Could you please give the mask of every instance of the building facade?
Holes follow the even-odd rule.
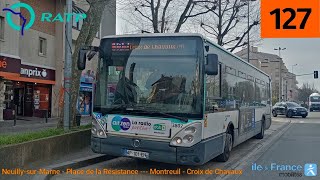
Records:
[[[292,101],[296,100],[297,94],[297,85],[298,83],[295,75],[289,72],[286,66],[281,57],[278,56],[278,55],[261,52],[259,52],[257,47],[250,47],[249,62],[266,73],[271,77],[272,83],[272,89],[273,103],[280,101],[286,101],[290,100]],[[243,49],[235,54],[246,60],[247,58],[247,49]]]
[[[2,0],[0,3],[0,93],[0,120],[6,120],[13,119],[15,113],[20,116],[51,117],[59,116],[59,112],[61,112],[61,100],[63,96],[63,84],[65,37],[65,24],[61,22],[44,22],[40,21],[42,12],[49,12],[54,15],[65,12],[65,0],[58,1],[10,0]],[[31,28],[25,31],[22,37],[19,31],[15,31],[8,25],[6,17],[6,12],[2,11],[3,8],[7,8],[18,2],[22,2],[28,4],[34,9],[36,16],[35,22]],[[96,62],[91,64],[89,61],[87,67],[81,80],[87,87],[91,82],[91,89],[93,81]],[[22,25],[22,20],[17,16],[11,15],[13,22],[17,25]],[[73,31],[73,40],[77,38],[79,32],[76,28],[78,24],[73,22],[75,25]],[[30,19],[29,14],[24,8],[21,8],[21,13],[26,19]],[[100,34],[94,41],[93,45],[99,45]],[[108,28],[113,29],[115,34],[116,24],[109,24]],[[83,91],[89,91],[90,88],[82,87],[79,94]],[[81,106],[85,108],[84,114],[88,114],[88,106]],[[84,102],[89,102],[93,99],[84,98]],[[113,18],[112,22],[116,20],[114,16],[108,18]],[[74,4],[74,12],[77,9]]]
[[[63,35],[55,29],[63,28],[63,24],[44,22],[39,21],[41,12],[48,12],[55,14],[63,12],[64,5],[53,1],[40,1],[26,0],[16,1],[6,0],[1,2],[0,6],[1,10],[9,7],[13,4],[20,2],[28,4],[32,7],[35,12],[36,16],[35,22],[31,28],[25,31],[23,36],[20,35],[20,31],[13,30],[6,22],[6,16],[7,12],[1,11],[0,17],[4,23],[0,30],[4,32],[3,38],[0,42],[1,61],[6,62],[7,66],[0,70],[2,88],[1,89],[4,95],[0,100],[2,107],[0,114],[3,116],[0,119],[12,119],[15,111],[17,115],[24,116],[34,116],[39,117],[52,116],[54,112],[54,88],[57,83],[56,71],[58,70],[57,63],[62,60],[59,56],[62,50],[59,38],[62,39]],[[19,16],[10,15],[16,25],[22,25],[22,21]],[[26,19],[30,19],[30,14],[23,8],[21,8],[21,13]]]

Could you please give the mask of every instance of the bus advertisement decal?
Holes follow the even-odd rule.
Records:
[[[137,134],[150,135],[168,137],[170,133],[171,123],[170,121],[145,118],[131,117],[125,117],[118,115],[110,115],[108,118],[108,131],[119,132],[127,133],[132,134]]]

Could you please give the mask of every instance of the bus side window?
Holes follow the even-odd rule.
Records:
[[[220,63],[218,69],[219,67],[218,74],[216,75],[206,75],[205,79],[206,85],[205,84],[206,91],[205,89],[206,94],[205,95],[206,99],[205,103],[205,112],[210,113],[211,113],[215,112],[219,110],[219,106],[221,97],[221,81],[220,83],[221,75],[221,65]]]

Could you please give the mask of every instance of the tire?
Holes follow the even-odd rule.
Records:
[[[288,111],[286,116],[289,118],[292,118],[292,112],[290,111]]]
[[[303,114],[302,118],[306,118],[308,116],[304,115]]]
[[[273,117],[277,117],[277,115],[276,111],[272,111],[272,113]]]
[[[265,121],[263,118],[261,128],[261,132],[254,137],[257,139],[263,139],[264,138],[265,126]]]
[[[227,162],[230,156],[230,153],[232,149],[233,144],[233,140],[232,135],[229,130],[226,135],[226,139],[225,143],[224,152],[221,154],[216,158],[218,162]]]
[[[314,110],[310,109],[310,113],[311,112]]]

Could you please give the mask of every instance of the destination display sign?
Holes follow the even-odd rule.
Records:
[[[125,38],[111,39],[107,39],[102,43],[102,47],[105,46],[107,50],[107,53],[113,55],[117,56],[118,55],[122,56],[131,55],[155,55],[159,56],[174,55],[196,55],[202,46],[197,46],[197,43],[201,43],[200,39],[191,37],[187,38],[178,38]]]

